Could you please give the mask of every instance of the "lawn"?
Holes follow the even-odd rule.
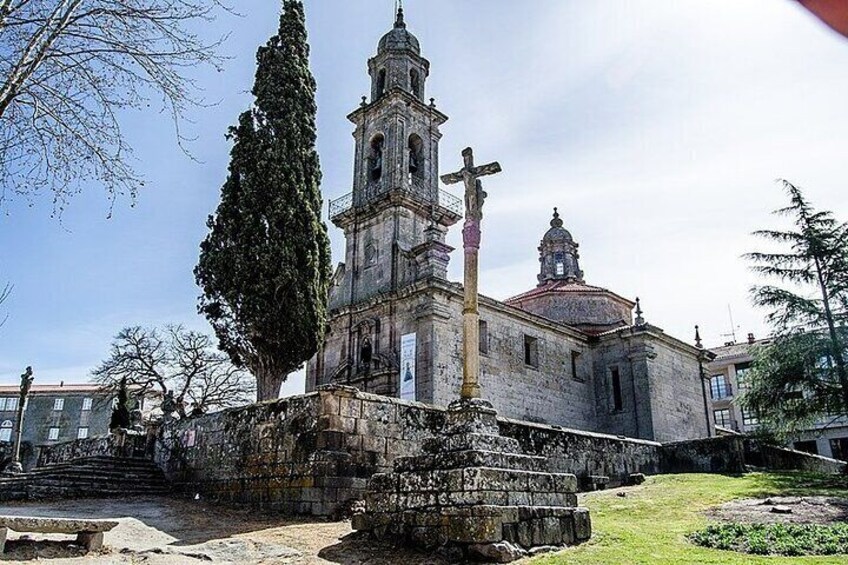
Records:
[[[529,561],[533,565],[706,564],[727,565],[795,565],[846,565],[848,556],[806,557],[764,557],[698,547],[686,540],[687,535],[706,526],[709,522],[701,512],[710,507],[739,498],[760,498],[770,496],[785,496],[820,495],[848,497],[848,479],[801,473],[754,473],[741,476],[694,474],[650,477],[644,485],[622,490],[628,494],[622,499],[615,490],[582,495],[580,505],[590,508],[593,525],[593,539],[584,545]]]

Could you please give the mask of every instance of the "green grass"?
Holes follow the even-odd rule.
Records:
[[[845,565],[848,561],[846,556],[787,557],[761,556],[701,547],[688,542],[688,536],[707,527],[708,521],[703,510],[738,498],[762,498],[770,496],[807,496],[820,495],[848,497],[848,479],[800,473],[753,473],[741,476],[694,474],[650,477],[643,487],[628,490],[626,498],[616,497],[616,491],[593,493],[581,498],[581,505],[590,508],[593,525],[593,538],[589,543],[530,561],[534,565],[653,565],[657,564],[774,565]]]

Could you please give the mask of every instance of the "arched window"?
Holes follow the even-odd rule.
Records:
[[[379,134],[371,140],[370,154],[368,160],[368,169],[369,179],[372,181],[377,181],[382,178],[383,168],[383,156],[385,141],[383,134]]]
[[[410,88],[413,95],[420,99],[424,98],[421,91],[420,76],[417,70],[414,69],[410,71]]]
[[[408,144],[409,162],[409,174],[415,176],[423,176],[424,165],[423,160],[423,141],[416,133],[410,136]]]
[[[558,252],[554,254],[555,270],[555,274],[558,276],[563,276],[565,273],[564,252]]]
[[[377,88],[377,97],[381,96],[385,93],[386,85],[387,74],[385,69],[381,69],[378,73]]]
[[[0,426],[0,441],[6,442],[10,442],[11,438],[12,428],[13,424],[11,420],[4,420]]]

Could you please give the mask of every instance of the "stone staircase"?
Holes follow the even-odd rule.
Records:
[[[152,461],[140,458],[120,458],[103,456],[80,459],[71,462],[38,467],[20,475],[0,475],[0,501],[25,500],[122,497],[145,495],[160,495],[169,493],[170,489],[164,474]]]

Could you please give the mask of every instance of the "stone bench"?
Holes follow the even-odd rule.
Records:
[[[76,542],[85,547],[88,552],[100,549],[103,544],[104,532],[112,530],[119,523],[115,521],[72,519],[29,517],[18,517],[0,516],[0,554],[4,551],[7,534],[10,529],[16,532],[33,532],[53,534],[77,534]]]

